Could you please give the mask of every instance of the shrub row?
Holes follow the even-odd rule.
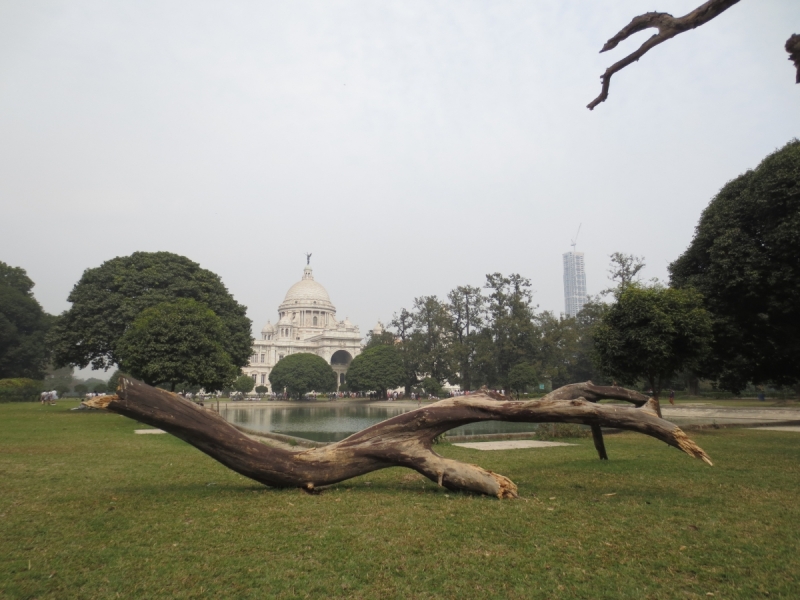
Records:
[[[0,379],[0,403],[7,402],[31,402],[39,400],[40,395],[43,390],[44,382],[23,378],[15,378],[11,379]]]

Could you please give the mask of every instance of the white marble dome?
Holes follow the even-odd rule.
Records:
[[[262,329],[262,334],[274,333],[274,327],[268,320],[268,322]]]
[[[303,277],[300,281],[291,286],[287,292],[285,297],[278,310],[290,309],[295,307],[314,308],[321,308],[335,311],[327,291],[322,285],[314,280],[311,268],[307,266],[304,270]]]
[[[299,300],[305,303],[316,300],[321,302],[330,303],[330,298],[327,292],[323,286],[317,282],[309,279],[310,280],[302,280],[294,284],[288,291],[285,297],[284,302]]]

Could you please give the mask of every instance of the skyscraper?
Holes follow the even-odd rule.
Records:
[[[565,304],[565,312],[568,317],[574,317],[583,307],[587,300],[585,270],[584,265],[584,253],[574,251],[563,253],[563,269]]]

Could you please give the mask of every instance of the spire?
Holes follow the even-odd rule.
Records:
[[[302,280],[314,280],[311,267],[307,265],[304,269]]]

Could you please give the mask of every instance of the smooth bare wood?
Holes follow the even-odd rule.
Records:
[[[535,423],[564,422],[625,429],[652,436],[710,464],[710,458],[675,425],[658,417],[653,400],[624,388],[595,386],[590,382],[565,386],[538,400],[514,401],[480,393],[447,399],[386,420],[336,443],[319,448],[292,450],[270,447],[252,439],[232,426],[216,413],[206,410],[175,394],[123,377],[116,395],[99,397],[85,403],[92,407],[106,409],[163,430],[185,441],[238,473],[267,485],[279,487],[298,487],[311,493],[318,488],[391,466],[409,467],[449,490],[469,491],[504,498],[517,497],[517,486],[507,478],[477,466],[442,457],[432,449],[433,438],[453,428],[472,423],[492,420]],[[601,399],[624,400],[635,405],[597,404]]]
[[[631,22],[605,43],[600,52],[605,52],[614,48],[622,41],[626,40],[633,34],[652,28],[658,29],[658,33],[650,37],[635,51],[609,67],[601,77],[602,88],[600,95],[586,106],[591,110],[607,99],[612,75],[638,60],[654,47],[680,34],[705,24],[716,17],[729,8],[739,2],[739,0],[709,0],[688,14],[677,18],[667,13],[650,12],[634,17]]]

